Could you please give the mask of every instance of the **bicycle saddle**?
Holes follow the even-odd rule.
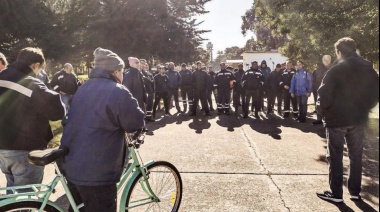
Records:
[[[28,156],[29,160],[30,163],[39,166],[44,166],[58,159],[59,158],[64,156],[69,152],[67,148],[63,149],[53,149],[39,150],[31,151]]]

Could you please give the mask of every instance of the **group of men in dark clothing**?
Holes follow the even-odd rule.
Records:
[[[129,57],[130,68],[125,73],[123,84],[128,88],[146,113],[146,122],[155,122],[157,109],[160,105],[161,98],[164,102],[165,116],[170,116],[171,100],[173,97],[177,113],[184,113],[189,112],[190,116],[196,116],[199,100],[201,103],[201,108],[208,117],[214,109],[212,103],[212,95],[214,94],[217,107],[217,115],[225,114],[230,115],[231,93],[233,98],[233,107],[237,116],[241,106],[243,118],[248,118],[250,113],[253,112],[256,119],[260,119],[259,112],[264,110],[264,98],[267,97],[267,114],[273,113],[277,100],[277,113],[284,117],[289,117],[290,113],[300,122],[305,122],[306,118],[307,104],[307,99],[313,91],[312,89],[319,85],[324,73],[321,67],[312,74],[305,69],[302,61],[297,61],[297,70],[293,68],[293,64],[287,60],[284,66],[277,64],[275,70],[271,71],[266,65],[266,60],[262,61],[259,67],[258,61],[253,61],[249,70],[244,71],[242,63],[238,65],[238,69],[234,69],[224,63],[220,63],[220,71],[215,73],[210,66],[208,71],[200,61],[192,66],[192,70],[187,69],[187,65],[182,63],[180,71],[174,71],[174,62],[166,63],[165,66],[158,65],[156,73],[151,73],[146,60]],[[323,60],[327,63],[323,66],[327,70],[330,63],[326,55]],[[181,92],[183,109],[181,109],[179,99],[179,92]],[[318,124],[322,121],[319,119],[312,124]],[[313,81],[313,75],[316,76]]]

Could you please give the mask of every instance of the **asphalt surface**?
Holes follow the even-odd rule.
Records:
[[[260,120],[250,117],[244,120],[241,116],[229,115],[216,116],[216,112],[210,117],[206,117],[199,110],[196,117],[191,117],[185,114],[175,114],[175,109],[171,110],[173,117],[163,117],[163,111],[159,111],[156,122],[146,124],[149,131],[146,136],[145,143],[141,148],[140,153],[144,161],[153,160],[165,160],[174,164],[180,171],[183,183],[183,197],[180,211],[188,212],[199,211],[229,211],[233,212],[274,211],[379,211],[379,116],[377,107],[371,117],[366,134],[363,163],[362,197],[363,201],[357,202],[350,201],[346,185],[344,187],[344,204],[333,204],[319,199],[314,193],[328,189],[328,165],[325,157],[326,147],[325,131],[322,125],[314,126],[310,124],[315,118],[315,114],[309,114],[307,123],[299,123],[291,118],[284,119],[276,114],[260,114]],[[68,205],[62,190],[60,186],[51,199],[62,205]],[[44,182],[49,182],[55,174],[52,165],[47,165]],[[344,158],[345,170],[345,184],[347,179],[348,161],[347,151]],[[4,176],[0,174],[0,185],[5,186]]]

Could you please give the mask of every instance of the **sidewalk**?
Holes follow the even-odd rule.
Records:
[[[363,189],[362,194],[364,201],[356,204],[349,200],[346,185],[344,189],[345,193],[344,199],[346,204],[331,204],[316,197],[315,192],[327,189],[328,185],[328,166],[325,158],[326,146],[324,127],[310,125],[316,115],[308,116],[307,123],[301,124],[289,119],[284,119],[276,115],[261,114],[261,120],[239,118],[233,115],[205,117],[199,113],[197,117],[190,117],[184,114],[175,114],[172,109],[173,117],[163,117],[162,111],[156,116],[162,120],[146,125],[150,130],[140,151],[143,160],[166,160],[174,164],[181,173],[184,187],[181,211],[187,212],[210,211],[248,212],[257,211],[378,211],[379,205],[379,151],[378,108],[376,113],[371,115],[370,126],[367,131],[363,162]],[[67,204],[60,186],[52,198],[60,204]],[[46,167],[45,183],[55,175],[51,165]],[[348,159],[345,153],[344,161],[346,174],[348,167]],[[0,185],[5,186],[4,176],[0,174]],[[347,173],[344,178],[347,179]]]

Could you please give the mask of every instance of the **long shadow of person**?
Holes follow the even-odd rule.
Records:
[[[234,127],[235,128],[243,126],[238,117],[232,115],[226,116],[228,115],[219,115],[219,120],[216,121],[216,122],[219,126],[227,128],[227,131],[232,132],[234,131]]]
[[[254,118],[250,116],[249,117],[244,119],[240,119],[241,123],[250,125],[250,126],[253,130],[258,132],[262,134],[266,134],[277,140],[281,140],[281,135],[282,131],[280,128],[282,119],[279,117],[275,115],[271,114],[272,115],[259,115],[259,118]]]
[[[204,129],[208,129],[212,126],[211,125],[208,121],[208,117],[206,116],[194,116],[193,118],[193,122],[189,123],[189,127],[190,129],[194,129],[197,134],[202,134],[202,133]]]

